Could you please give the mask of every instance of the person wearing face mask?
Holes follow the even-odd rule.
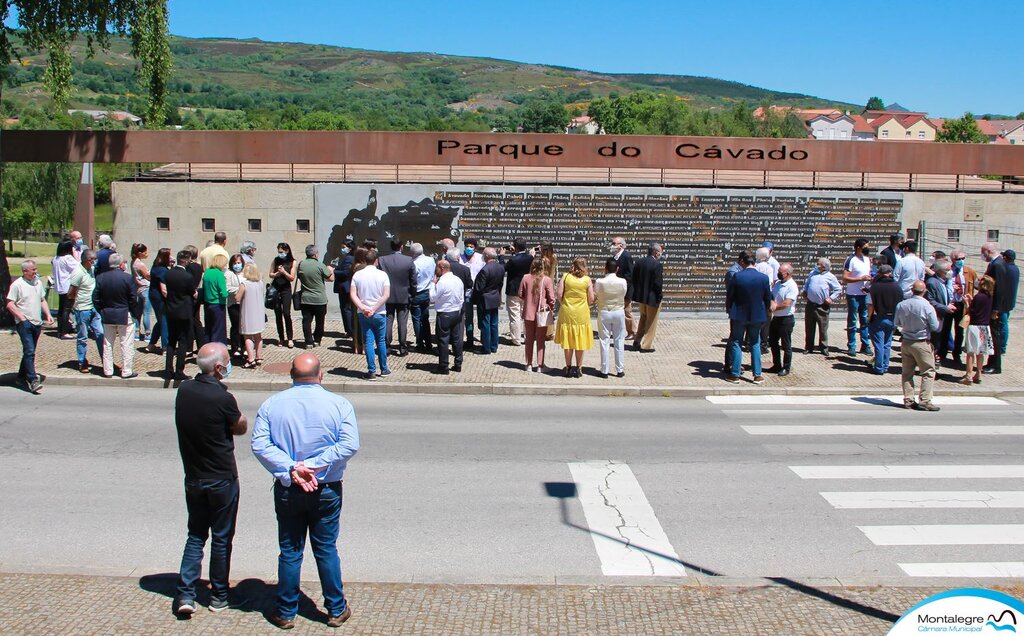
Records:
[[[276,322],[279,346],[287,345],[289,349],[294,347],[293,330],[293,324],[291,315],[292,307],[292,296],[293,284],[296,279],[298,262],[294,257],[290,245],[282,242],[277,245],[277,254],[270,267],[269,272],[272,287],[277,291],[276,300],[273,306]]]
[[[940,329],[940,321],[933,306],[925,297],[927,287],[924,281],[914,281],[911,286],[912,297],[904,300],[897,305],[894,315],[894,325],[902,331],[901,351],[902,381],[904,408],[930,412],[939,411],[939,407],[932,404],[933,386],[936,373],[935,361],[930,341],[932,333]],[[914,377],[917,370],[921,372],[921,385],[919,399],[915,401]]]
[[[983,370],[985,374],[1001,374],[1001,357],[1005,354],[1009,337],[1009,314],[1015,307],[1019,284],[1019,270],[1015,263],[1016,253],[1011,248],[1000,253],[996,243],[988,242],[982,246],[982,255],[988,264],[985,274],[995,280],[991,322],[991,328],[994,344],[994,350]]]
[[[459,263],[467,267],[470,271],[471,278],[474,283],[478,274],[485,264],[483,257],[477,250],[479,244],[476,238],[466,238],[464,242],[464,247],[459,256]],[[464,316],[466,335],[464,349],[471,350],[475,345],[473,320],[474,314],[474,306],[471,293],[472,285],[467,290],[467,298],[464,308]],[[478,326],[482,329],[482,318]]]
[[[178,615],[187,616],[196,612],[196,583],[201,574],[204,546],[209,535],[210,539],[209,577],[211,590],[209,609],[216,612],[229,608],[230,559],[239,499],[238,473],[234,453],[233,436],[245,435],[248,427],[248,420],[239,410],[236,399],[222,382],[231,375],[232,366],[227,347],[220,343],[212,342],[201,346],[196,359],[200,372],[194,379],[182,382],[176,394],[174,416],[184,473],[185,502],[188,516],[186,538],[172,610]],[[236,598],[232,601],[238,605],[241,600]]]
[[[69,239],[72,245],[72,253],[76,260],[81,261],[82,252],[86,249],[86,246],[81,232],[74,230],[69,233]]]
[[[952,299],[952,291],[950,267],[949,260],[937,260],[932,265],[932,274],[926,278],[926,300],[931,303],[937,314],[940,324],[940,329],[934,332],[931,339],[935,355],[937,367],[941,367],[949,349],[948,343],[952,330],[953,316],[955,312],[955,305]]]
[[[879,253],[885,258],[888,265],[894,269],[903,256],[903,245],[906,237],[901,233],[896,233],[889,236],[889,245]]]
[[[829,259],[822,257],[817,260],[816,267],[811,273],[805,283],[801,294],[807,301],[805,309],[805,344],[804,353],[809,354],[816,350],[815,343],[816,330],[818,335],[818,347],[826,358],[830,357],[828,341],[828,329],[831,305],[838,300],[842,292],[842,288],[837,278],[830,272],[831,264]]]
[[[236,297],[238,290],[242,284],[240,276],[246,263],[243,254],[232,254],[228,266],[224,273],[227,292],[226,307],[230,325],[228,338],[231,357],[242,355],[242,343],[240,334],[241,306]]]
[[[20,337],[23,349],[22,361],[18,373],[18,383],[20,387],[37,395],[40,391],[45,377],[37,373],[35,367],[35,351],[41,332],[43,319],[45,315],[47,326],[53,326],[54,322],[45,298],[45,287],[38,278],[36,261],[26,260],[22,264],[22,277],[12,282],[8,292],[6,308],[15,320],[17,333]]]
[[[795,318],[794,314],[799,293],[799,289],[792,276],[792,265],[788,263],[781,263],[778,272],[778,279],[773,286],[772,291],[773,303],[774,308],[769,327],[769,339],[773,365],[767,372],[778,374],[780,378],[788,375],[792,368],[792,334],[795,324]]]
[[[353,274],[355,242],[351,239],[346,241],[341,248],[341,255],[336,263],[331,263],[335,268],[335,278],[333,284],[333,290],[338,296],[340,309],[342,317],[344,332],[348,337],[353,337],[353,314],[350,296],[352,274]]]
[[[893,268],[886,263],[878,265],[878,272],[870,287],[869,294],[869,331],[875,355],[869,360],[868,365],[876,375],[883,375],[888,372],[891,356],[891,348],[894,329],[894,316],[896,307],[903,299],[902,288],[892,279]]]
[[[952,354],[954,363],[958,366],[963,366],[962,356],[965,334],[965,329],[960,326],[960,322],[965,314],[972,298],[979,278],[976,271],[965,264],[966,254],[963,250],[954,250],[951,255],[952,261],[952,276],[951,281],[953,302],[956,307],[953,318],[954,346]]]
[[[868,238],[858,238],[854,243],[854,254],[846,259],[842,273],[842,280],[846,285],[847,307],[847,351],[849,356],[854,357],[857,353],[857,336],[860,335],[860,351],[870,356],[873,352],[869,341],[867,295],[865,284],[872,280],[871,269],[871,248]]]
[[[899,283],[904,293],[904,298],[910,298],[912,294],[912,286],[914,282],[920,281],[924,281],[926,274],[926,266],[922,259],[917,256],[917,242],[913,240],[908,240],[903,245],[903,256],[894,268],[894,280]]]
[[[139,376],[133,371],[135,330],[131,314],[137,300],[134,277],[126,271],[127,259],[119,253],[112,253],[108,260],[108,270],[96,277],[96,288],[94,294],[95,307],[100,313],[103,326],[104,341],[103,354],[103,374],[105,378],[112,378],[114,373],[115,348],[120,348],[122,357],[121,377],[125,380]]]

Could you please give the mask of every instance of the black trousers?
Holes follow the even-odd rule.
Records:
[[[438,343],[438,358],[440,367],[447,368],[449,361],[449,346],[454,347],[455,366],[461,366],[463,362],[464,346],[464,329],[462,321],[463,313],[459,312],[438,312],[436,316],[436,331]]]
[[[69,300],[67,293],[58,295],[58,334],[62,336],[67,334],[71,334],[75,333],[70,321],[71,313],[73,305],[73,301]]]
[[[964,317],[965,304],[963,301],[955,302],[956,310],[953,315],[954,347],[952,353],[954,359],[960,359],[962,355],[965,332],[964,328],[959,326],[960,320]]]
[[[408,345],[409,304],[386,303],[387,328],[386,335],[386,343],[390,347],[393,341],[395,324],[397,321],[398,341],[398,346],[401,350],[405,350]]]
[[[312,305],[302,304],[301,309],[304,344],[308,346],[315,343],[319,345],[323,339],[325,318],[327,310],[327,305]]]
[[[274,311],[279,342],[279,344],[283,344],[288,340],[293,340],[293,326],[291,317],[292,305],[292,289],[289,285],[282,287],[275,287],[278,292],[277,302],[274,306]]]
[[[199,296],[195,304],[195,308],[192,320],[192,331],[190,344],[194,341],[194,349],[197,350],[207,343],[204,329],[200,317],[200,313],[203,307],[203,303],[199,300],[202,298],[202,291],[200,291]]]
[[[227,307],[227,311],[230,323],[229,340],[231,351],[243,351],[244,349],[240,334],[240,320],[241,308],[238,302]]]
[[[344,333],[351,338],[353,331],[353,318],[351,298],[349,293],[343,292],[338,292],[339,304],[342,317]]]
[[[935,353],[940,359],[944,359],[949,351],[949,338],[952,332],[954,319],[954,314],[948,314],[941,319],[940,331],[932,333],[931,338],[932,343]]]
[[[788,316],[774,317],[769,324],[769,339],[774,367],[783,369],[791,370],[792,362],[792,334],[795,324],[795,318],[792,314]],[[784,357],[779,356],[784,352]]]
[[[193,319],[175,319],[167,318],[168,330],[168,345],[166,352],[165,371],[169,374],[173,373],[179,376],[184,371],[186,355],[191,347],[193,335]]]

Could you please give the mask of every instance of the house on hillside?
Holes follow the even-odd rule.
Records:
[[[142,118],[125,111],[109,111],[81,109],[71,109],[67,110],[67,115],[82,114],[86,115],[96,122],[107,120],[111,120],[121,122],[126,122],[131,125],[141,126],[144,123]]]
[[[875,139],[881,141],[934,141],[938,127],[928,118],[926,113],[918,112],[908,112],[896,103],[898,110],[875,111],[867,111],[862,115],[875,134]]]
[[[977,119],[978,128],[988,137],[990,143],[1003,144],[1024,145],[1024,120],[993,120]]]
[[[571,120],[565,131],[568,134],[604,134],[604,130],[600,128],[597,122],[590,117],[584,115],[575,117]]]
[[[855,123],[852,117],[845,113],[818,114],[804,121],[812,137],[821,140],[850,140],[854,138]]]

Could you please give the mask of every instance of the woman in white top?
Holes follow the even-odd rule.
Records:
[[[241,283],[235,295],[235,299],[240,305],[240,332],[245,341],[245,348],[247,361],[241,368],[252,369],[262,363],[262,334],[266,320],[264,300],[265,296],[265,288],[260,276],[258,267],[251,263],[244,266],[241,279]]]
[[[52,278],[54,282],[54,287],[58,295],[58,333],[62,339],[76,339],[75,331],[72,327],[71,322],[72,303],[67,297],[70,286],[70,279],[79,266],[79,262],[72,253],[74,244],[69,241],[58,243],[57,254],[52,262]]]
[[[133,245],[131,250],[132,264],[132,271],[136,286],[138,315],[134,316],[136,324],[136,330],[140,341],[148,341],[151,327],[150,320],[151,304],[149,298],[150,283],[150,271],[144,260],[148,258],[148,249],[146,245],[138,243]]]
[[[594,287],[598,310],[601,363],[600,375],[606,379],[610,372],[609,349],[613,347],[617,377],[624,377],[624,344],[626,332],[625,315],[625,298],[628,288],[626,280],[617,275],[618,261],[614,258],[608,258],[605,264],[605,277],[595,281]]]
[[[242,356],[243,348],[240,332],[241,320],[241,306],[236,299],[236,295],[242,284],[241,274],[244,268],[245,262],[242,254],[233,254],[230,258],[228,267],[225,271],[225,278],[228,295],[226,303],[228,316],[230,324],[229,335],[230,352],[232,356]]]

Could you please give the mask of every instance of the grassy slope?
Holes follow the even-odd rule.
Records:
[[[850,105],[806,95],[778,92],[719,79],[687,76],[630,74],[611,74],[493,59],[420,53],[397,53],[294,43],[275,43],[250,40],[173,38],[175,72],[172,84],[172,103],[182,106],[193,105],[204,84],[207,92],[222,90],[252,95],[258,103],[268,95],[283,94],[317,96],[336,96],[348,93],[392,92],[405,86],[412,72],[443,68],[454,72],[470,92],[469,100],[516,100],[528,96],[560,93],[564,95],[588,89],[594,98],[644,89],[678,95],[698,107],[726,106],[740,100],[753,104],[764,102],[812,107]],[[89,75],[81,73],[81,63],[85,58],[85,47],[80,43],[74,47],[77,88],[72,102],[79,107],[94,106],[100,93],[118,97],[132,92],[130,81],[97,93],[84,86]],[[136,62],[131,58],[127,41],[115,38],[110,51],[98,51],[94,61],[115,73],[134,70]],[[38,81],[29,81],[4,91],[4,97],[19,102],[43,103],[47,98]],[[45,64],[45,56],[24,55],[21,71]]]

